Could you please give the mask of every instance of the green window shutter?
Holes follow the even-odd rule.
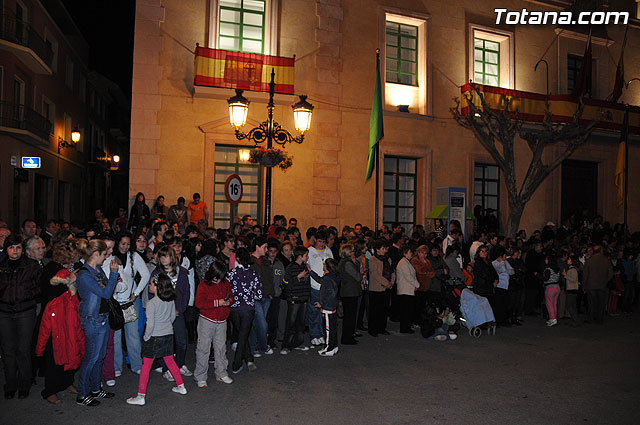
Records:
[[[500,44],[497,42],[476,37],[474,39],[474,81],[480,84],[484,84],[497,87],[500,85]]]
[[[265,0],[220,0],[219,15],[218,40],[218,48],[226,50],[262,54],[264,50],[265,20]]]
[[[386,82],[402,84],[414,86],[418,86],[418,27],[389,21],[386,21]]]

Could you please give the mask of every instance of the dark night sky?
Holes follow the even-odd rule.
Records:
[[[89,46],[89,68],[98,72],[118,84],[122,89],[126,98],[130,101],[131,93],[131,82],[133,51],[133,37],[135,17],[135,0],[62,0],[77,26],[82,33]]]

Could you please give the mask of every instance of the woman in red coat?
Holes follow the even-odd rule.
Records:
[[[79,322],[78,307],[79,303],[74,283],[77,278],[72,266],[79,258],[76,248],[76,240],[64,240],[53,246],[53,261],[47,264],[43,271],[41,283],[44,301],[43,306],[44,310],[40,327],[36,349],[36,354],[45,358],[46,367],[45,376],[45,386],[41,393],[43,398],[53,404],[58,404],[62,401],[57,397],[57,393],[66,389],[73,393],[78,393],[73,385],[75,372],[81,364],[84,354],[85,338]]]

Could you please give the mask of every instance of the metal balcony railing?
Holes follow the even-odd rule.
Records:
[[[44,39],[38,34],[32,26],[18,19],[14,16],[6,14],[0,14],[0,39],[1,39],[27,47],[36,53],[44,63],[51,67],[54,53],[50,45],[46,43]]]
[[[23,105],[11,102],[0,102],[0,126],[5,127],[28,131],[45,140],[48,140],[52,125],[46,118],[34,110]]]

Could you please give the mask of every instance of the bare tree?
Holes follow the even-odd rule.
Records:
[[[471,90],[465,95],[469,108],[467,115],[460,112],[460,100],[455,97],[456,106],[450,109],[456,121],[465,128],[472,130],[480,144],[485,147],[501,170],[504,176],[508,194],[509,210],[506,234],[511,237],[515,236],[526,204],[546,177],[578,148],[588,140],[596,126],[606,114],[604,112],[597,118],[584,125],[579,123],[584,107],[581,99],[570,123],[552,123],[552,115],[547,101],[544,119],[539,128],[523,128],[524,121],[519,118],[518,110],[509,112],[512,100],[503,94],[501,102],[504,106],[502,111],[492,110],[486,102],[482,93],[476,85],[471,82]],[[517,136],[526,142],[533,155],[527,171],[519,189],[516,177],[515,144]],[[543,161],[543,153],[546,147],[559,144],[565,148],[546,165]],[[481,107],[474,105],[475,96],[479,98]],[[498,145],[502,145],[501,153]]]

